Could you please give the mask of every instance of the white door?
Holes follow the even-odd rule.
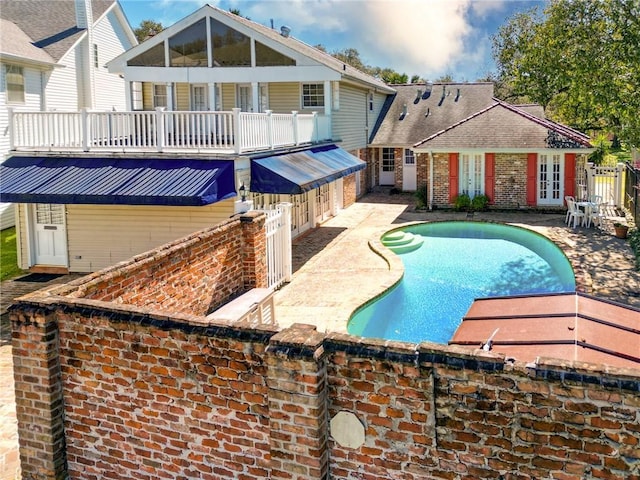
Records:
[[[403,185],[402,190],[407,191],[415,191],[417,188],[417,184],[415,155],[413,151],[409,149],[404,149],[403,162]]]
[[[472,199],[477,195],[484,194],[485,178],[485,168],[484,155],[480,153],[476,154],[469,154],[461,153],[459,163],[459,193],[466,194]]]
[[[316,224],[321,223],[331,217],[331,207],[332,193],[330,188],[330,184],[325,184],[316,189],[315,188],[316,195],[315,210]]]
[[[68,267],[68,261],[66,231],[64,205],[50,204],[35,204],[32,209],[33,215],[33,259],[35,265],[50,265]]]
[[[252,97],[252,92],[251,85],[238,85],[237,90],[237,107],[241,109],[242,112],[253,112]]]
[[[380,165],[380,172],[379,185],[395,185],[395,148],[384,147],[382,149],[382,153]]]
[[[537,193],[537,205],[562,205],[564,197],[564,165],[560,154],[540,154],[538,158],[537,180],[538,184]]]

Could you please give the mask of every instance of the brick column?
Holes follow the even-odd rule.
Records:
[[[265,222],[266,218],[264,214],[256,211],[250,211],[240,217],[242,228],[243,250],[243,268],[244,288],[248,290],[252,288],[266,288],[268,284],[267,280],[266,241]]]
[[[63,417],[63,394],[59,356],[59,334],[55,314],[36,309],[29,310],[23,307],[19,314],[11,312],[10,316],[12,324],[12,345],[16,399],[22,478],[32,480],[56,480],[66,478],[67,471]]]
[[[269,409],[270,419],[271,479],[306,480],[320,480],[328,478],[328,439],[326,367],[322,347],[324,334],[318,333],[313,326],[307,325],[296,324],[272,337],[267,352]]]

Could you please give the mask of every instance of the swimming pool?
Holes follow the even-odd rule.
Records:
[[[405,273],[401,281],[385,294],[357,311],[351,318],[347,328],[349,333],[361,336],[415,342],[426,341],[448,343],[475,298],[540,293],[575,291],[575,277],[568,259],[555,244],[543,236],[524,228],[481,222],[435,222],[408,226],[399,230],[421,238],[423,244],[413,251],[399,254],[405,266]],[[398,235],[396,230],[385,235]]]

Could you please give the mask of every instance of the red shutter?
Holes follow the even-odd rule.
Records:
[[[450,153],[449,156],[449,202],[453,203],[455,198],[458,194],[459,172],[459,153]]]
[[[565,153],[564,178],[564,195],[575,196],[575,184],[576,162],[576,154],[572,153]]]
[[[491,204],[495,203],[495,153],[485,153],[485,193],[489,198]]]
[[[533,153],[529,153],[527,156],[527,188],[526,195],[527,205],[531,206],[535,206],[537,201],[537,192],[536,188],[537,180],[537,154]]]

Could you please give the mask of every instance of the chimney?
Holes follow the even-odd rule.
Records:
[[[93,20],[91,0],[74,0],[75,8],[76,19],[76,23],[77,27],[82,29],[86,29],[92,26]]]

